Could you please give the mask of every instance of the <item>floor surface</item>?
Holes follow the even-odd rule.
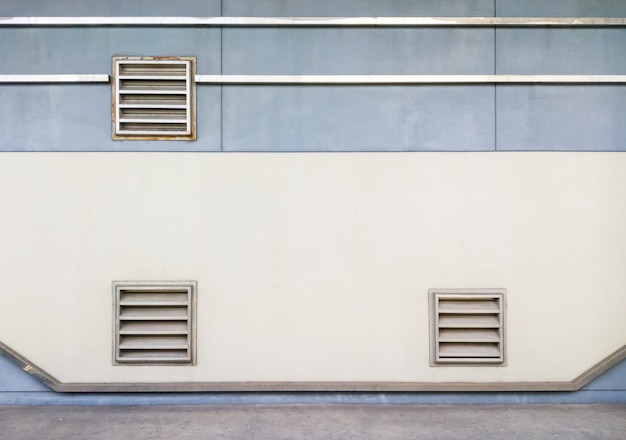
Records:
[[[310,439],[371,439],[486,440],[491,439],[550,440],[626,440],[626,405],[516,405],[512,406],[474,405],[281,405],[217,405],[211,406],[63,407],[56,406],[34,407],[0,406],[0,440],[63,439],[121,440],[162,439],[170,440],[179,439]]]

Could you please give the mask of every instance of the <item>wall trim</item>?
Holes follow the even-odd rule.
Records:
[[[512,392],[555,391],[570,392],[577,391],[622,361],[626,359],[626,345],[615,351],[571,381],[555,382],[454,382],[444,383],[410,382],[185,382],[145,383],[63,383],[10,348],[0,341],[0,354],[17,366],[57,392],[91,393],[128,392],[327,392]]]
[[[357,85],[434,84],[538,84],[626,84],[626,75],[525,75],[488,74],[484,75],[196,75],[195,79],[198,84],[246,85]]]
[[[4,74],[0,76],[0,83],[32,83],[30,84],[39,83],[110,83],[109,74],[28,74]]]
[[[626,84],[626,75],[527,75],[488,74],[484,75],[195,75],[195,84],[222,85],[430,85],[448,85],[459,84],[463,85],[498,84],[540,85],[549,84],[592,85],[615,85]],[[65,84],[74,83],[110,83],[110,76],[105,74],[4,74],[0,76],[0,84],[46,84],[61,83]]]
[[[73,26],[77,27],[98,26],[145,26],[228,27],[388,27],[622,27],[626,26],[626,18],[562,17],[416,17],[181,17],[147,17],[143,16],[129,17],[0,17],[0,27],[61,27]]]

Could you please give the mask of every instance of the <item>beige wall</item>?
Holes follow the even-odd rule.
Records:
[[[1,153],[0,164],[0,340],[64,382],[265,381],[568,381],[626,343],[626,155],[617,153],[401,153],[314,154]],[[198,280],[198,361],[195,367],[112,366],[112,280]],[[459,288],[491,287],[507,289],[507,367],[429,367],[428,288]]]

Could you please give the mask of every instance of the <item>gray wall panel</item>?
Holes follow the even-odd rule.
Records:
[[[497,150],[554,150],[585,151],[626,151],[626,86],[497,86]]]
[[[0,74],[42,74],[87,73],[107,74],[111,72],[111,57],[117,55],[140,56],[196,56],[198,60],[197,72],[201,74],[213,74],[220,73],[221,30],[217,28],[39,28],[0,28]]]
[[[8,359],[1,355],[0,356],[0,399],[2,399],[2,394],[8,392],[32,392],[51,391],[48,387],[40,382],[34,377],[26,373],[22,369],[11,363]]]
[[[497,16],[508,17],[626,17],[626,1],[622,0],[525,0],[497,0],[496,10]]]
[[[111,136],[111,89],[109,84],[99,85],[4,85],[0,87],[0,102],[10,102],[12,105],[0,105],[0,151],[163,151],[220,150],[220,117],[219,113],[220,91],[219,87],[198,87],[198,141],[112,141]]]
[[[381,151],[490,150],[494,148],[494,116],[493,112],[494,90],[492,86],[444,87],[432,86],[396,87],[331,87],[317,86],[303,87],[281,86],[275,87],[228,86],[224,88],[224,151]]]
[[[17,1],[3,0],[0,4],[0,16],[130,16],[220,16],[220,0],[183,0],[171,1],[137,0],[37,0]]]
[[[594,390],[600,391],[605,390],[621,390],[626,392],[626,361],[623,361],[618,364],[596,379],[584,387],[583,389],[587,391]]]
[[[519,29],[500,29],[496,30],[497,52],[497,74],[626,74],[626,28],[608,29]]]
[[[494,66],[494,33],[492,29],[416,29],[304,28],[261,29],[257,28],[225,28],[223,36],[224,51],[223,65],[225,74],[492,74]]]
[[[309,0],[223,0],[224,16],[493,16],[494,0],[394,0],[390,1],[372,0],[354,0],[350,1],[320,0],[313,1]]]

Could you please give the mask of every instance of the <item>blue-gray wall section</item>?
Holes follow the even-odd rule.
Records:
[[[460,393],[257,393],[139,393],[125,394],[55,393],[0,355],[0,405],[155,405],[210,404],[326,404],[330,403],[361,404],[509,404],[532,403],[626,403],[626,361],[622,362],[577,392],[568,392]]]
[[[339,1],[335,0],[288,0],[223,0],[223,15],[228,16],[333,16],[339,17],[344,16],[494,16],[494,0],[402,0],[398,1],[364,0]]]
[[[496,30],[496,73],[501,74],[597,75],[626,75],[626,28],[589,28],[535,29],[523,28],[509,29],[501,28]]]
[[[497,87],[497,111],[496,144],[498,150],[626,151],[626,87],[606,85],[592,86],[514,86],[502,85]],[[626,29],[496,29],[496,74],[617,75],[626,73]]]
[[[197,56],[197,74],[219,74],[221,70],[221,30],[216,28],[167,28],[126,28],[122,27],[106,28],[100,27],[88,28],[0,28],[0,74],[110,74],[112,69],[112,56]]]
[[[6,393],[23,392],[51,392],[50,388],[40,382],[34,377],[30,375],[12,363],[6,358],[0,354],[0,404],[7,404],[3,401],[3,397]]]
[[[496,0],[496,12],[497,16],[508,17],[626,17],[626,2],[623,0],[515,0]]]
[[[334,87],[315,86],[305,87],[284,86],[262,87],[235,86],[223,90],[223,127],[225,151],[483,151],[494,150],[494,89],[490,86],[439,86],[383,87],[378,86]]]
[[[523,150],[600,151],[626,151],[626,86],[544,86],[540,87],[498,86],[497,91],[497,142],[498,150],[518,151]]]
[[[2,84],[0,90],[0,151],[219,151],[221,147],[221,87],[201,86],[197,91],[197,140],[164,142],[152,141],[112,141],[111,136],[111,86],[104,84],[62,85],[24,85]],[[202,74],[218,74],[221,70],[221,29],[211,28],[0,28],[0,60],[11,60],[0,63],[0,74],[102,74],[111,72],[112,57],[118,55],[137,56],[144,55],[159,56],[176,55],[197,57],[197,73]]]
[[[105,84],[91,85],[73,85],[16,85],[0,86],[0,102],[11,105],[0,105],[0,151],[199,151],[219,151],[221,147],[221,123],[220,106],[211,103],[221,101],[221,91],[219,87],[202,87],[197,90],[197,113],[203,117],[198,124],[197,141],[112,141],[111,136],[111,87]]]
[[[221,0],[188,0],[166,1],[144,0],[63,0],[24,0],[20,1],[0,1],[0,17],[23,16],[219,16],[221,12]]]
[[[324,75],[339,74],[347,75],[354,74],[492,74],[494,69],[494,29],[426,28],[377,29],[367,28],[225,28],[223,32],[223,74],[273,75],[294,74]]]
[[[326,86],[197,86],[197,141],[111,141],[110,85],[23,85],[1,84],[0,89],[0,151],[470,151],[506,150],[626,151],[625,108],[625,86]],[[0,28],[0,74],[110,73],[112,55],[163,55],[196,56],[198,74],[626,74],[626,28],[535,29],[531,28],[298,28],[107,27],[63,28]],[[186,0],[182,3],[110,0],[98,2],[67,0],[56,2],[34,1],[0,3],[0,16],[53,15],[319,16],[626,16],[626,1],[561,0],[557,2],[497,0],[449,1],[419,0],[384,2],[373,0],[332,1],[226,0]]]

